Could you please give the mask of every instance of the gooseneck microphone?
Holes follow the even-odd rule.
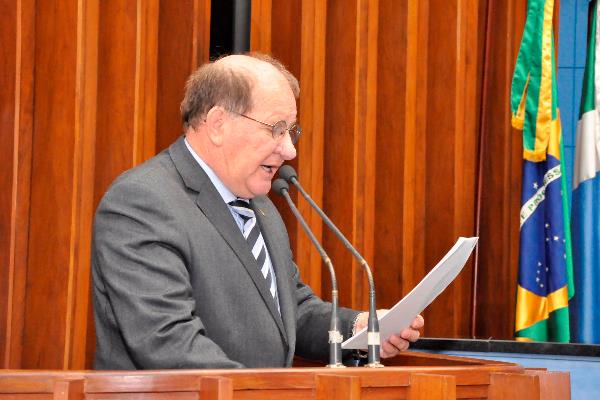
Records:
[[[380,362],[380,346],[381,342],[380,338],[378,321],[376,311],[375,286],[371,270],[366,261],[341,232],[329,218],[305,191],[298,181],[296,171],[289,165],[283,165],[279,171],[279,176],[295,186],[310,205],[319,215],[325,223],[342,242],[360,264],[367,274],[369,286],[369,312],[367,333],[368,353],[368,362],[367,367],[380,367],[384,366]]]
[[[311,241],[318,251],[325,264],[328,268],[331,276],[332,294],[332,310],[329,333],[329,345],[330,347],[329,360],[328,368],[341,368],[345,367],[341,361],[341,345],[343,338],[339,330],[340,322],[338,314],[338,296],[337,281],[333,265],[330,259],[293,202],[289,194],[289,185],[285,180],[278,178],[272,183],[272,189],[285,198],[291,210],[299,222]]]

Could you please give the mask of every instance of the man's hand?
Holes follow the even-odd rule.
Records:
[[[416,342],[420,335],[419,329],[421,329],[424,325],[424,318],[418,314],[409,327],[396,334],[394,334],[385,341],[381,343],[380,352],[380,356],[383,358],[388,358],[396,356],[399,352],[407,350],[410,342]],[[364,312],[359,314],[356,320],[354,331],[357,332],[368,325],[368,312]],[[379,319],[388,312],[388,310],[383,309],[381,310],[377,310],[377,315]]]

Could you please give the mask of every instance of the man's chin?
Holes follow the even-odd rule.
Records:
[[[270,181],[254,185],[248,187],[249,198],[251,198],[259,196],[264,196],[268,194],[270,192],[271,188],[271,181],[269,180]]]

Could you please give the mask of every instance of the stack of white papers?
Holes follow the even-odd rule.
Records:
[[[380,335],[382,342],[388,339],[392,334],[396,334],[409,327],[415,317],[419,314],[453,281],[463,268],[478,240],[477,237],[468,238],[460,237],[452,248],[430,272],[401,300],[390,309],[384,316],[379,319]],[[366,328],[359,332],[341,344],[343,349],[367,349],[367,337]]]

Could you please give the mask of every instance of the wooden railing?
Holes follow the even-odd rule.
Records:
[[[81,371],[5,370],[0,373],[0,399],[52,399],[56,400],[91,399],[189,399],[214,400],[247,399],[317,399],[322,400],[393,399],[427,400],[480,399],[570,399],[569,373],[556,373],[543,370],[527,370],[516,364],[456,357],[407,352],[389,362],[386,367],[377,369],[359,368],[330,369],[322,367],[298,367],[287,369],[195,370],[129,371]]]

